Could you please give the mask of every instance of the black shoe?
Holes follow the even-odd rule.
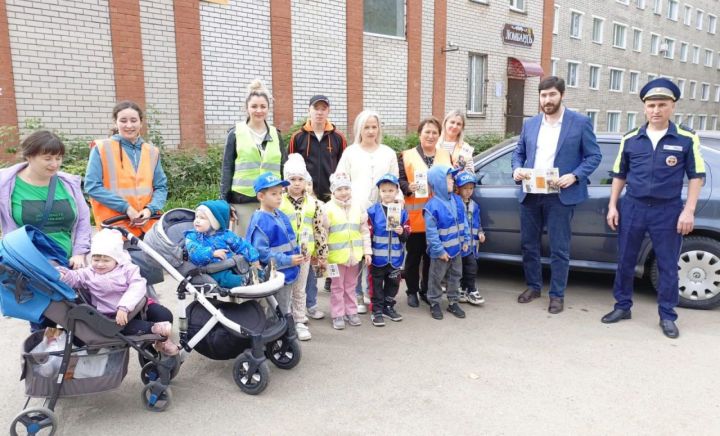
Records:
[[[419,307],[419,302],[417,293],[412,292],[407,294],[407,300],[408,306],[415,308]]]
[[[385,326],[385,322],[382,313],[372,313],[371,316],[371,321],[374,326],[380,327]]]
[[[395,311],[394,307],[390,306],[385,306],[383,309],[382,314],[386,316],[392,321],[397,322],[402,321],[403,318],[400,314]]]
[[[436,303],[431,305],[431,315],[434,319],[438,320],[442,320],[443,319],[443,315],[440,304]]]
[[[664,335],[669,338],[676,339],[679,335],[679,330],[674,321],[665,319],[667,320],[660,320],[659,324],[662,330]]]
[[[615,323],[621,320],[631,319],[631,311],[629,310],[615,309],[601,318],[601,322],[606,324]]]
[[[330,292],[331,288],[331,278],[326,278],[323,289],[327,292]]]
[[[427,297],[427,294],[423,292],[420,292],[419,295],[420,300],[421,300],[426,303],[426,304],[431,305],[431,304]]]
[[[553,314],[557,314],[563,311],[564,306],[564,302],[563,298],[555,297],[550,297],[550,300],[548,309],[549,313]]]
[[[458,318],[465,318],[466,314],[465,313],[460,307],[458,303],[451,303],[446,310]]]

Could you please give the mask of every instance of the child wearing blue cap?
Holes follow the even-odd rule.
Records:
[[[190,262],[198,266],[203,266],[221,261],[234,255],[242,255],[249,263],[253,263],[259,267],[258,259],[259,255],[256,249],[246,241],[229,230],[230,220],[230,205],[224,200],[213,200],[200,203],[195,211],[194,229],[185,232],[185,245]],[[233,273],[230,269],[211,274],[220,287],[232,288],[246,285],[247,277]]]
[[[480,205],[472,199],[476,181],[475,176],[468,172],[463,171],[458,174],[455,179],[456,192],[464,204],[465,215],[468,223],[471,236],[471,243],[467,249],[462,251],[462,271],[461,286],[459,294],[459,301],[462,303],[469,303],[475,305],[482,305],[485,301],[477,289],[475,284],[477,273],[477,260],[479,245],[485,242],[485,235],[482,229],[480,218]]]
[[[270,172],[266,172],[260,175],[255,181],[253,187],[261,207],[253,213],[246,234],[251,245],[256,248],[259,253],[260,263],[265,266],[273,260],[277,269],[285,274],[285,285],[277,292],[276,297],[282,313],[292,317],[289,313],[291,302],[291,286],[297,278],[302,263],[309,261],[309,257],[300,253],[295,233],[287,216],[279,210],[282,201],[283,187],[288,186],[289,182],[281,179]]]
[[[410,228],[408,222],[408,213],[395,202],[399,189],[399,182],[396,176],[388,173],[382,176],[376,184],[380,199],[367,210],[371,231],[372,267],[370,271],[372,279],[371,298],[372,307],[371,322],[378,327],[385,325],[384,316],[395,322],[401,321],[402,317],[394,308],[401,278],[400,272],[404,259],[405,243],[410,233]],[[398,209],[399,217],[389,213],[389,208],[394,204]]]

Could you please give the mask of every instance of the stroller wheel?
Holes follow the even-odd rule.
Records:
[[[266,345],[265,356],[277,367],[281,369],[288,370],[293,368],[300,362],[302,354],[299,341],[297,339],[289,340],[285,338],[280,338]]]
[[[10,433],[12,436],[23,435],[45,435],[50,436],[54,435],[57,428],[57,420],[54,413],[50,409],[43,407],[39,407],[22,410],[13,420],[10,427]]]
[[[160,375],[157,366],[154,362],[149,362],[142,367],[140,375],[142,383],[146,385],[159,379]]]
[[[167,409],[171,403],[172,392],[170,387],[164,387],[158,382],[152,381],[144,387],[141,393],[141,400],[146,409],[155,412],[161,412]]]
[[[267,361],[263,360],[252,374],[250,370],[251,358],[245,353],[241,353],[236,359],[233,369],[233,373],[234,381],[243,392],[250,395],[256,395],[265,390],[269,380],[269,371]]]

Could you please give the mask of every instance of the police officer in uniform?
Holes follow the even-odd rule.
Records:
[[[618,264],[613,291],[616,302],[613,310],[602,318],[602,323],[614,323],[631,317],[634,271],[643,238],[648,232],[657,259],[659,274],[657,290],[658,309],[662,331],[668,338],[678,338],[679,330],[675,323],[677,315],[674,309],[678,302],[678,260],[683,236],[693,231],[695,209],[705,174],[705,166],[700,152],[699,139],[692,130],[671,121],[676,101],[680,96],[680,89],[671,80],[660,78],[648,82],[640,92],[647,123],[629,132],[622,138],[616,160],[611,173],[613,180],[606,223],[614,230],[618,227]],[[689,178],[686,200],[684,206],[681,196],[684,174]],[[626,192],[617,210],[618,199],[624,187]]]

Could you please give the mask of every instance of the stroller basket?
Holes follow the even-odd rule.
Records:
[[[103,392],[117,388],[127,374],[129,355],[129,347],[112,348],[87,347],[80,349],[73,349],[64,381],[59,392],[59,397],[79,396],[89,394]],[[40,330],[33,333],[24,341],[22,357],[22,374],[21,379],[25,379],[25,387],[26,395],[33,397],[48,397],[52,395],[58,373],[63,356],[63,351],[51,352],[31,352],[43,341],[44,331]]]

